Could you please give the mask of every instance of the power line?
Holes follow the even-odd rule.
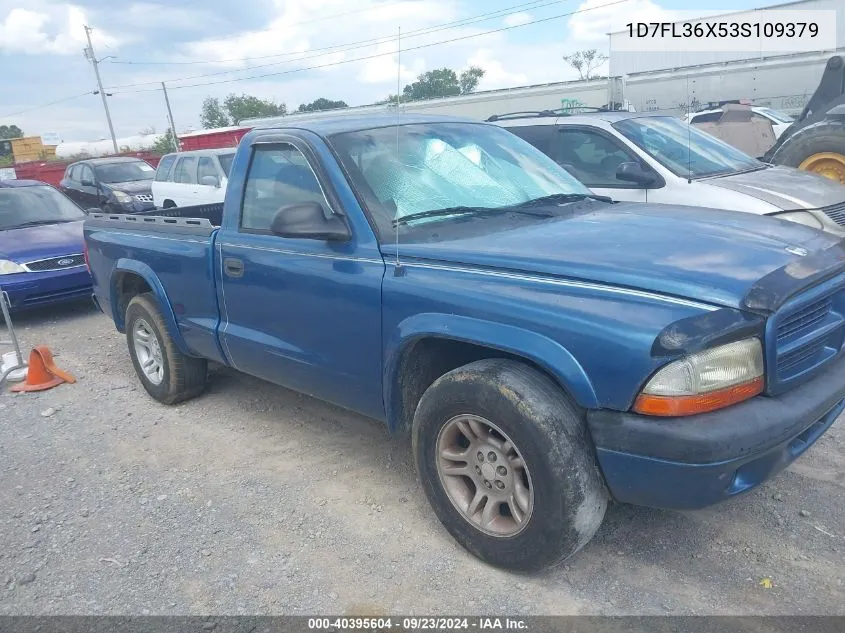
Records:
[[[500,28],[479,33],[421,45],[404,49],[406,51],[417,50],[483,36],[499,32],[503,32],[578,14],[627,2],[629,0],[617,0],[613,2],[593,7],[589,7],[516,25]],[[396,54],[392,51],[337,62],[293,69],[274,73],[266,73],[252,76],[180,86],[171,86],[171,89],[188,88],[251,80],[271,76],[277,76],[357,62]],[[2,116],[0,118],[4,119],[20,115],[35,110],[73,100],[94,93],[91,91],[53,101]],[[133,94],[147,92],[158,92],[161,88],[151,88],[136,90],[122,90],[113,94]],[[129,84],[122,87],[130,87]]]
[[[506,7],[502,9],[465,18],[441,24],[409,31],[407,36],[418,33],[436,32],[448,27],[459,26],[484,19],[496,17],[518,10],[536,9],[566,1],[562,0],[545,1],[541,0],[534,0],[526,3]],[[110,63],[129,65],[205,65],[247,61],[294,56],[301,52],[288,52],[268,55],[214,60],[182,61],[167,62],[161,61],[132,61],[110,60]],[[361,44],[374,44],[392,41],[395,37],[391,35],[309,49],[309,51],[327,51],[339,48]],[[236,70],[224,71],[225,72],[236,72],[250,69],[250,68]],[[389,2],[379,6],[389,6]],[[264,66],[253,66],[252,69]],[[146,85],[144,84],[131,84],[135,85]],[[157,82],[147,82],[151,84]],[[348,15],[348,13],[339,15]]]
[[[393,41],[393,36],[382,37],[313,49],[309,52],[320,51],[328,51],[315,55],[307,55],[294,59],[251,66],[246,68],[217,71],[167,80],[170,83],[221,75],[245,72],[252,70],[309,60],[340,52],[346,52],[371,46],[375,44]],[[535,9],[557,4],[564,0],[534,0],[533,2],[517,5],[496,11],[469,17],[464,19],[407,32],[407,37],[418,37],[457,27],[484,21],[509,13],[518,8],[530,8]],[[157,84],[161,81],[145,81],[108,87],[109,90]],[[287,53],[283,55],[293,55],[298,53]]]
[[[574,15],[621,4],[630,0],[617,0],[606,4],[590,7],[531,21],[524,23],[481,32],[404,49],[405,52],[414,50],[418,50],[455,42],[466,40],[546,22]],[[395,55],[395,50],[341,61],[304,67],[288,70],[207,82],[177,86],[171,86],[171,89],[189,88],[251,80],[274,76],[278,76],[311,70],[337,66],[386,56]],[[157,91],[158,88],[121,91],[116,91],[115,94],[130,94]],[[170,80],[169,83],[180,80]]]
[[[35,110],[70,101],[85,96],[95,94],[92,90],[87,92],[64,98],[28,108],[20,111],[4,115],[0,115],[0,119],[5,119],[27,113]]]
[[[196,61],[169,62],[118,60],[114,60],[110,62],[115,64],[134,65],[190,65],[220,63],[224,63],[236,61],[245,61],[253,59],[262,59],[286,55],[291,53],[272,55],[251,57],[222,60]],[[400,2],[385,2],[387,3],[376,4],[369,7],[315,18],[285,25],[288,28],[303,25],[335,18],[364,13],[383,8],[393,5],[400,4]]]

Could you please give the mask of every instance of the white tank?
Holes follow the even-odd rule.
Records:
[[[113,145],[111,139],[106,138],[95,141],[63,142],[56,147],[56,157],[63,159],[72,158],[84,154],[94,157],[114,154]],[[120,151],[138,151],[151,149],[156,142],[164,137],[164,134],[149,134],[147,135],[137,135],[119,138],[117,140],[117,144]]]

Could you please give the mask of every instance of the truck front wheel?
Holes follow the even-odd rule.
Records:
[[[586,545],[602,522],[608,497],[582,415],[559,386],[542,373],[521,363],[503,359],[488,359],[469,364],[444,374],[427,389],[418,405],[413,422],[413,450],[418,472],[430,504],[448,531],[466,549],[489,564],[517,571],[533,571],[560,563]]]
[[[186,356],[179,351],[172,338],[155,299],[150,292],[134,296],[128,304],[126,311],[126,334],[129,351],[136,372],[145,390],[155,399],[165,404],[175,404],[195,396],[202,392],[205,386],[207,377],[207,360]]]

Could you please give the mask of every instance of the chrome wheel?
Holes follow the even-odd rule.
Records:
[[[159,385],[164,379],[164,366],[160,344],[152,328],[144,319],[137,319],[134,326],[132,337],[136,356],[139,364],[145,376],[152,384]]]
[[[452,503],[473,526],[491,536],[508,537],[516,535],[528,524],[534,506],[534,495],[529,471],[516,446],[502,430],[486,419],[473,415],[460,415],[452,418],[442,427],[437,440],[437,472],[442,485]]]

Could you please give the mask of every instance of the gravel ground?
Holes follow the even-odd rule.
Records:
[[[38,394],[0,393],[0,614],[529,614],[845,614],[845,428],[841,419],[799,462],[758,490],[706,511],[677,513],[613,505],[595,539],[564,566],[538,575],[513,575],[487,567],[457,546],[437,521],[416,481],[408,442],[390,438],[380,424],[225,368],[214,370],[207,393],[175,408],[159,405],[146,395],[134,375],[124,340],[106,317],[83,305],[16,318],[17,331],[26,348],[45,343],[55,352],[57,364],[76,375],[79,382]]]

